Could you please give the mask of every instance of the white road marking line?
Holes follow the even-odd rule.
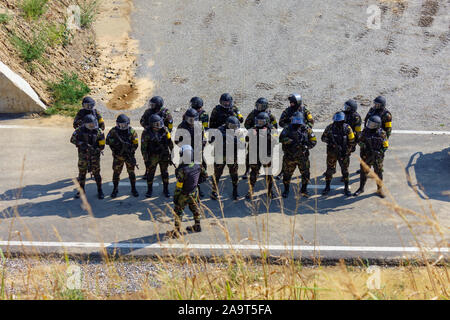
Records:
[[[231,244],[183,244],[143,243],[100,243],[78,242],[49,242],[27,241],[0,241],[0,246],[15,246],[34,247],[87,248],[112,248],[135,249],[197,249],[204,250],[208,249],[213,250],[261,250],[284,251],[310,251],[359,252],[421,252],[421,249],[417,247],[391,247],[359,246],[314,246],[280,245],[253,245]],[[423,248],[423,252],[448,253],[450,248],[438,248]]]
[[[417,130],[393,130],[392,133],[394,134],[398,134],[421,135],[450,135],[450,131],[429,131],[421,130],[423,131]],[[64,127],[54,127],[36,126],[14,125],[0,125],[0,129],[67,129]],[[325,129],[314,129],[313,127],[313,131],[319,133],[323,133]],[[133,127],[134,129],[139,131],[143,131],[145,129],[142,127]],[[107,131],[113,127],[106,127]],[[282,131],[279,128],[280,132]]]
[[[131,186],[130,182],[119,182],[119,187],[122,186]],[[147,182],[136,182],[136,186],[147,186]],[[153,186],[158,186],[161,184],[153,182]],[[108,183],[109,186],[113,186],[113,183],[111,182]]]

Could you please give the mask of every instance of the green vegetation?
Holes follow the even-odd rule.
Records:
[[[99,5],[99,1],[98,0],[94,0],[88,1],[85,0],[80,6],[81,11],[80,14],[80,24],[81,28],[85,29],[90,27],[94,21],[95,19],[95,15],[97,14]]]
[[[20,5],[25,17],[30,20],[34,20],[38,18],[44,14],[46,12],[47,8],[47,4],[48,0],[23,0]]]
[[[74,73],[70,75],[64,73],[62,78],[59,82],[49,83],[48,86],[49,92],[50,90],[55,104],[44,112],[48,115],[56,114],[60,114],[68,116],[74,116],[79,109],[82,98],[90,92],[89,87],[82,81],[78,79],[78,75]]]
[[[44,38],[41,33],[38,35],[34,34],[31,41],[26,40],[15,34],[12,34],[10,38],[11,43],[16,47],[22,60],[27,63],[31,73],[33,71],[33,67],[32,62],[36,60],[40,60],[46,48],[46,43]]]
[[[59,45],[66,46],[70,43],[71,37],[70,31],[68,30],[66,25],[64,24],[51,23],[46,26],[43,31],[45,34],[46,39],[46,43],[51,47],[55,47]]]
[[[1,13],[0,16],[0,24],[4,24],[8,23],[8,22],[11,18],[8,14],[4,13]]]

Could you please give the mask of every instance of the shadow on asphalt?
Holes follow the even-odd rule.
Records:
[[[126,240],[118,242],[114,242],[112,246],[106,248],[108,254],[115,254],[122,255],[129,254],[137,250],[142,249],[140,248],[118,248],[114,246],[120,246],[120,244],[147,244],[145,245],[151,244],[160,243],[164,241],[165,233],[159,233],[157,234],[153,234],[153,235],[136,238]]]
[[[416,190],[421,199],[432,199],[450,202],[450,195],[443,193],[446,192],[450,192],[450,146],[441,151],[432,153],[424,154],[421,152],[416,152],[411,156],[407,166],[405,168],[408,186],[414,190]]]
[[[327,214],[351,209],[350,206],[374,194],[364,194],[358,197],[345,197],[341,190],[332,190],[328,196],[320,196],[321,189],[309,189],[311,196],[307,198],[299,197],[299,186],[293,183],[291,187],[291,192],[288,199],[281,198],[282,183],[277,181],[276,198],[269,201],[264,191],[265,187],[264,179],[260,178],[255,187],[255,195],[252,201],[245,199],[248,188],[248,182],[240,179],[238,191],[240,196],[236,202],[231,199],[231,182],[228,175],[220,180],[219,187],[222,201],[215,201],[210,198],[211,186],[209,182],[202,184],[201,188],[205,195],[202,199],[201,210],[205,218],[227,218],[242,217],[270,212],[282,212],[287,215],[304,214]],[[75,192],[71,178],[46,185],[28,185],[21,189],[11,189],[0,195],[0,200],[11,202],[0,213],[0,218],[8,218],[13,216],[16,208],[21,217],[59,216],[67,219],[89,215],[83,207],[80,199],[74,199]],[[163,223],[171,223],[173,216],[173,191],[176,183],[171,183],[169,187],[172,194],[171,198],[165,198],[162,194],[162,183],[154,187],[153,198],[145,199],[146,186],[137,186],[140,197],[134,198],[130,193],[130,187],[123,186],[119,187],[119,195],[115,200],[109,197],[113,187],[106,183],[102,184],[106,199],[101,200],[97,199],[97,192],[95,183],[92,179],[88,179],[86,186],[87,199],[92,208],[94,218],[105,218],[115,215],[137,215],[141,221],[155,221]],[[186,218],[193,218],[190,210],[186,206],[185,213]],[[320,177],[311,180],[313,184],[319,184]],[[339,181],[341,176],[337,176],[334,181]],[[122,179],[125,183],[129,179]],[[45,197],[52,197],[47,201]],[[18,199],[18,206],[14,201]]]

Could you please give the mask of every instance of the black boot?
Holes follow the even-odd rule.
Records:
[[[282,196],[283,198],[287,198],[289,196],[290,190],[290,184],[284,184],[284,190]]]
[[[111,194],[111,198],[113,198],[113,199],[117,197],[118,193],[118,188],[119,182],[117,181],[113,181],[113,190]]]
[[[345,183],[344,193],[345,195],[346,196],[348,197],[351,196],[351,193],[349,189],[349,182],[347,181],[343,183]]]
[[[152,197],[153,187],[152,189],[152,184],[150,185],[149,183],[148,187],[146,195],[145,193],[146,198],[150,198]]]
[[[307,190],[307,184],[302,184],[301,193],[304,197],[309,197],[309,194]]]
[[[85,185],[84,183],[80,183],[80,187],[83,193],[85,193]],[[80,197],[80,192],[78,191],[74,197],[75,199],[79,199]]]
[[[136,181],[134,180],[130,180],[131,186],[131,194],[135,197],[139,197],[139,194],[136,188]]]
[[[98,176],[95,180],[96,180],[98,195],[98,199],[102,200],[103,198],[104,200],[104,194],[102,190],[102,182],[101,177]]]
[[[201,189],[200,185],[199,184],[197,188],[198,188],[199,197],[202,198],[205,196]]]
[[[190,226],[186,227],[186,231],[190,233],[197,233],[202,231],[201,228],[200,223],[198,222],[194,222],[196,223],[192,226]]]
[[[239,196],[238,194],[238,190],[237,192],[238,187],[237,185],[233,185],[233,195],[232,193],[233,200],[237,200]]]
[[[326,186],[322,192],[322,195],[328,195],[329,191],[330,193],[331,187],[330,189],[331,181],[332,180],[327,180],[326,182]]]
[[[171,195],[168,189],[168,184],[164,184],[163,187],[163,193],[166,198],[169,198]]]

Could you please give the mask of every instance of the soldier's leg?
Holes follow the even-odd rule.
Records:
[[[345,186],[344,190],[344,194],[347,196],[350,196],[351,194],[350,190],[349,189],[349,172],[350,156],[347,156],[343,159],[338,161],[341,168],[342,178],[343,176],[343,181]]]
[[[301,158],[299,162],[299,168],[302,178],[302,183],[301,194],[304,196],[308,197],[309,195],[307,190],[307,186],[310,180],[310,163],[309,158]]]
[[[374,172],[377,174],[378,178],[382,181],[377,181],[377,195],[382,198],[385,198],[385,195],[382,188],[383,172],[383,163],[384,157],[378,157],[374,162]]]
[[[213,186],[212,190],[211,197],[213,200],[217,200],[218,198],[218,186],[221,175],[222,176],[224,168],[225,168],[225,163],[221,163],[223,164],[214,164],[214,175],[212,178],[212,186]]]
[[[327,151],[327,169],[325,173],[325,176],[326,186],[322,192],[322,195],[327,195],[330,191],[330,189],[332,177],[336,172],[336,163],[338,158],[337,154],[333,152]]]
[[[169,184],[169,175],[168,171],[169,163],[168,161],[160,161],[159,164],[160,169],[163,183],[163,192],[166,198],[170,197],[170,193],[168,188]]]
[[[188,204],[189,208],[193,214],[194,220],[194,225],[192,226],[188,226],[185,231],[192,232],[201,232],[200,217],[199,199],[197,193],[194,193],[189,196],[188,200]]]
[[[78,167],[79,173],[77,179],[83,192],[85,191],[85,187],[86,177],[88,165],[87,161],[80,157],[79,156]],[[78,191],[75,196],[76,200],[78,198],[80,198],[80,192]]]
[[[276,176],[276,179],[279,180],[283,177],[284,173],[283,168],[282,166],[282,169],[280,173]],[[284,153],[282,161],[284,163],[286,156]]]
[[[113,166],[112,164],[113,172],[113,190],[111,194],[111,198],[116,198],[118,193],[118,188],[120,179],[120,175],[122,171],[124,163],[125,162],[121,159],[117,157],[114,157],[113,160]]]
[[[267,187],[267,191],[268,197],[272,199],[274,198],[273,189],[273,176],[271,170],[271,163],[267,163],[269,164],[264,165],[265,175],[265,179]]]
[[[297,166],[295,161],[291,160],[290,161],[287,157],[283,157],[282,171],[283,173],[283,180],[284,190],[282,196],[285,198],[287,198],[289,194],[290,190],[290,184],[292,177],[293,174]]]
[[[360,166],[360,186],[356,192],[355,191],[354,196],[357,196],[363,193],[364,192],[364,188],[367,180],[367,173],[362,164]],[[360,154],[361,159],[364,163],[370,167],[369,158],[367,155],[362,152]]]
[[[233,191],[233,196],[232,194],[233,200],[237,200],[237,199],[239,196],[237,191],[238,187],[238,180],[239,182],[238,173],[238,169],[239,167],[237,163],[233,164],[229,164],[228,167],[229,170],[232,183]]]
[[[246,198],[250,200],[254,191],[254,187],[256,183],[259,173],[261,166],[261,164],[250,164],[250,172],[249,187],[249,191],[246,196]]]
[[[165,234],[169,238],[179,238],[181,234],[180,227],[181,229],[181,224],[183,212],[185,207],[187,203],[187,197],[184,195],[180,193],[181,194],[175,194],[174,199],[174,230],[169,231]]]
[[[100,154],[92,159],[92,164],[91,162],[92,168],[92,173],[95,179],[97,186],[98,195],[98,199],[104,199],[104,194],[102,190],[102,179],[100,173]]]
[[[242,179],[247,179],[248,177],[248,176],[250,169],[250,159],[249,161],[250,156],[248,151],[248,147],[247,149],[246,156],[245,171],[244,176],[243,174]]]
[[[204,154],[202,154],[202,166],[207,172],[207,165],[205,159]],[[202,192],[200,184],[198,184],[197,188],[199,193],[199,197],[201,198],[204,197],[204,193]]]
[[[153,186],[153,182],[156,170],[158,163],[158,158],[152,157],[149,160],[147,170],[147,192],[145,196],[148,198],[152,196]]]
[[[126,166],[129,177],[130,182],[131,186],[131,192],[134,197],[138,197],[139,195],[136,188],[136,182],[135,167],[132,163],[126,162]]]

